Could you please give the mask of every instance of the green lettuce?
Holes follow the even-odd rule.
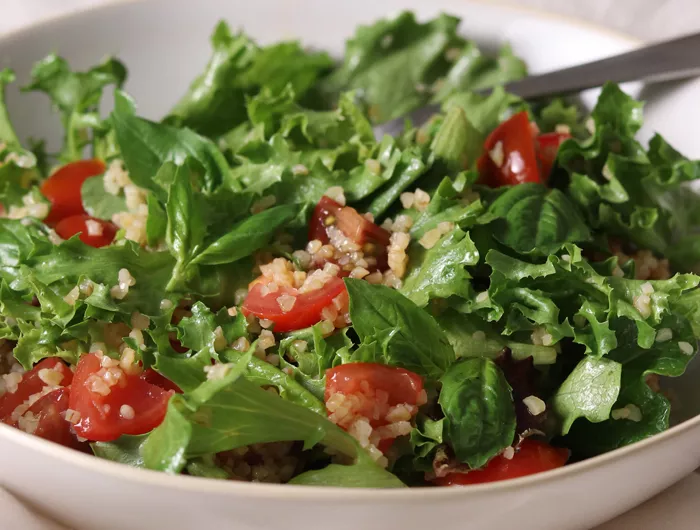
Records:
[[[496,58],[485,57],[472,42],[466,41],[457,35],[458,18],[443,14],[425,23],[419,23],[411,12],[404,12],[392,19],[385,19],[368,26],[360,26],[354,36],[347,43],[343,64],[324,81],[324,89],[332,94],[343,88],[362,89],[372,121],[381,122],[404,115],[434,98],[442,100],[457,91],[491,87],[526,76],[525,64],[513,55],[508,47],[504,47]]]
[[[127,73],[125,66],[119,61],[113,58],[107,58],[100,64],[84,72],[73,72],[66,60],[53,54],[36,63],[32,71],[31,83],[23,90],[43,92],[49,97],[53,105],[60,114],[65,132],[64,145],[59,155],[60,162],[64,163],[82,159],[84,148],[92,142],[94,154],[100,154],[104,147],[99,145],[109,141],[107,137],[110,130],[109,122],[99,116],[99,106],[104,88],[108,86],[120,88],[126,79]]]

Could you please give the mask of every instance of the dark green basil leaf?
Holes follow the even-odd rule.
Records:
[[[363,342],[377,341],[381,347],[382,361],[387,364],[400,366],[433,380],[442,376],[454,359],[454,352],[445,335],[433,317],[418,307],[403,295],[385,286],[373,285],[361,280],[345,279],[350,301],[350,314],[353,327]]]
[[[438,401],[445,415],[445,427],[448,440],[453,449],[458,460],[475,469],[482,467],[493,457],[513,443],[516,423],[515,411],[510,388],[500,368],[492,360],[480,358],[471,358],[454,363],[441,379],[442,387]]]
[[[492,203],[487,213],[498,218],[493,222],[494,236],[500,242],[521,253],[547,256],[560,248],[564,243],[588,241],[591,237],[591,232],[574,204],[572,204],[560,190],[550,190],[539,184],[522,184],[511,188]]]
[[[167,216],[165,210],[157,198],[153,194],[149,194],[147,197],[148,214],[146,224],[146,233],[148,245],[155,247],[165,238],[167,229]]]
[[[123,159],[132,181],[138,186],[155,191],[162,197],[164,192],[160,184],[154,180],[154,176],[166,161],[181,165],[188,156],[197,161],[205,171],[200,182],[195,183],[205,191],[212,191],[224,182],[231,184],[230,170],[225,158],[214,143],[186,128],[181,129],[153,122],[134,116],[124,94],[120,91],[115,92],[115,109],[111,116],[116,137]]]
[[[278,229],[293,219],[298,214],[298,208],[290,205],[280,205],[268,209],[245,219],[237,224],[227,233],[206,247],[192,262],[205,265],[213,265],[231,263],[249,255],[263,246],[269,241]]]
[[[159,171],[159,175],[172,175],[172,183],[170,187],[166,207],[167,217],[166,242],[173,256],[177,262],[169,287],[174,288],[183,283],[187,266],[200,251],[204,238],[206,229],[202,221],[202,216],[192,188],[191,173],[187,165],[176,166],[171,162],[167,162]]]

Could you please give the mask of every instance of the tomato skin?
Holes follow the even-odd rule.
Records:
[[[390,408],[396,405],[411,405],[411,416],[416,415],[419,406],[425,403],[425,394],[422,377],[406,369],[375,363],[348,363],[326,370],[326,384],[324,396],[328,414],[332,421],[337,421],[338,425],[347,430],[351,427],[354,418],[365,418],[380,438],[376,443],[378,450],[385,454],[393,445],[396,435],[385,431],[383,434],[381,428],[391,422],[386,418]],[[350,415],[346,415],[338,420],[333,420],[333,408],[329,407],[331,399],[338,394],[358,397],[353,402]]]
[[[367,384],[372,391],[380,390],[388,393],[388,404],[392,406],[405,403],[411,405],[417,405],[423,393],[423,380],[418,374],[402,368],[375,363],[348,363],[326,370],[325,400],[328,401],[332,395],[338,392],[347,395],[357,394],[362,392],[363,381]],[[368,418],[372,414],[366,414]]]
[[[101,360],[95,353],[82,356],[77,366],[71,386],[69,407],[80,413],[80,420],[74,426],[75,432],[82,437],[95,441],[111,441],[124,434],[136,435],[145,433],[150,431],[162,422],[166,414],[168,401],[173,391],[168,391],[148,382],[142,375],[122,374],[117,384],[111,387],[107,396],[91,391],[91,376],[101,370]],[[123,404],[134,408],[134,418],[123,418],[120,411]]]
[[[327,244],[330,240],[327,231],[327,226],[324,221],[330,216],[336,216],[339,211],[343,208],[338,202],[324,195],[317,204],[312,215],[309,226],[309,240],[320,240],[323,244]]]
[[[80,215],[75,215],[61,219],[56,225],[55,229],[57,234],[63,239],[67,239],[79,233],[79,238],[83,243],[96,248],[107,246],[113,241],[117,231],[117,227],[113,223],[88,216],[80,213]],[[103,231],[101,235],[89,235],[86,223],[89,220],[99,223],[102,227]]]
[[[487,138],[484,145],[485,153],[479,158],[478,167],[482,181],[489,186],[496,187],[532,182],[537,183],[541,182],[532,134],[527,112],[523,111],[516,114],[498,126]],[[497,166],[490,154],[500,141],[503,157],[502,165]]]
[[[49,214],[44,221],[48,225],[52,226],[62,219],[71,216],[85,213],[82,205],[81,192],[82,185],[86,179],[104,173],[106,166],[101,160],[92,159],[77,161],[64,165],[52,174],[41,186],[41,192],[51,203],[51,208]]]
[[[67,387],[61,387],[45,395],[35,402],[28,410],[39,420],[36,429],[32,434],[64,446],[76,449],[83,449],[86,445],[78,441],[71,429],[71,424],[65,419],[64,414],[69,407],[69,399],[70,389]]]
[[[151,368],[149,368],[143,372],[141,377],[146,381],[151,384],[159,387],[165,390],[171,390],[177,393],[184,393],[176,384],[165,377]]]
[[[566,140],[572,137],[570,133],[562,133],[552,132],[550,133],[540,134],[536,139],[536,147],[537,159],[540,165],[540,174],[546,179],[550,174],[555,162],[560,145]]]
[[[377,262],[376,266],[370,268],[382,270],[387,268],[387,247],[390,241],[390,233],[366,218],[351,207],[342,205],[327,196],[323,196],[315,208],[309,226],[309,240],[320,240],[324,245],[330,242],[328,231],[329,226],[334,226],[344,233],[347,237],[362,247],[366,257],[371,256],[376,258]]]
[[[66,386],[70,385],[73,377],[71,370],[58,358],[46,358],[39,362],[29,371],[24,374],[18,386],[17,390],[13,393],[7,392],[0,397],[0,421],[10,425],[17,425],[11,418],[11,416],[15,409],[22,404],[32,395],[41,392],[46,385],[39,377],[39,371],[43,369],[54,369],[60,372],[64,376],[60,384]]]
[[[531,439],[526,439],[520,444],[519,448],[511,460],[499,455],[491,459],[484,468],[466,473],[453,473],[446,476],[434,479],[433,483],[440,486],[450,486],[478,484],[499,481],[521,477],[558,468],[564,466],[570,454],[567,449],[553,447],[547,443]]]
[[[284,332],[296,330],[312,326],[322,320],[321,314],[323,309],[333,304],[333,299],[347,292],[343,280],[338,277],[332,277],[324,286],[319,289],[305,293],[299,293],[297,289],[286,287],[281,287],[275,292],[262,296],[263,282],[257,280],[252,283],[248,294],[241,308],[245,316],[252,314],[258,318],[270,320],[274,323],[273,332]],[[288,294],[296,297],[296,301],[291,311],[284,313],[276,300],[283,294]]]

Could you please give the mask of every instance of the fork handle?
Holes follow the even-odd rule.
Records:
[[[510,83],[505,86],[506,90],[526,99],[530,99],[577,92],[587,89],[600,86],[609,81],[620,83],[631,81],[661,81],[685,78],[700,74],[700,32],[675,39],[637,49],[620,55],[552,72],[534,76]]]

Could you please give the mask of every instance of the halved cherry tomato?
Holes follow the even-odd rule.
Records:
[[[566,140],[572,137],[570,133],[564,133],[551,132],[537,136],[536,141],[536,149],[537,159],[540,164],[540,173],[544,179],[547,179],[551,171],[557,156],[558,150],[561,144]]]
[[[82,205],[81,192],[82,185],[87,178],[105,173],[105,164],[99,160],[93,159],[73,162],[62,166],[41,184],[41,192],[51,203],[51,208],[49,214],[43,222],[52,226],[63,218],[85,213]]]
[[[251,285],[250,290],[241,308],[245,316],[252,314],[259,318],[274,322],[274,332],[286,332],[304,328],[314,325],[322,320],[321,314],[323,309],[333,304],[333,299],[346,292],[345,285],[342,279],[338,277],[334,277],[319,289],[300,294],[297,289],[286,287],[281,287],[275,292],[262,296],[263,283],[256,280]],[[286,313],[282,310],[277,300],[283,294],[294,296],[296,300],[291,310]]]
[[[85,444],[78,441],[71,429],[71,425],[65,418],[64,414],[69,407],[69,399],[70,389],[67,387],[61,387],[45,395],[38,400],[29,408],[27,412],[32,413],[37,421],[37,425],[33,434],[42,438],[58,443],[67,447],[78,449],[84,448]]]
[[[390,240],[390,233],[358,213],[354,208],[342,205],[327,196],[323,196],[315,208],[309,227],[309,240],[319,240],[326,245],[330,240],[328,233],[328,227],[334,226],[344,233],[351,240],[362,247],[365,256],[376,257],[377,263],[375,268],[386,269],[387,252],[386,248]]]
[[[466,473],[454,473],[436,479],[432,482],[440,486],[468,485],[484,483],[516,478],[549,470],[564,466],[570,454],[567,449],[554,447],[544,442],[531,439],[527,439],[522,442],[511,460],[499,455],[490,460],[484,468]]]
[[[154,370],[150,368],[144,371],[141,377],[146,381],[165,390],[171,390],[177,393],[182,393],[182,391],[177,385],[167,378]]]
[[[391,406],[405,403],[411,405],[417,405],[423,393],[423,380],[419,375],[405,369],[376,363],[348,363],[326,370],[325,401],[338,392],[347,395],[362,393],[363,387],[375,391],[380,390],[388,394],[388,404]],[[368,410],[359,414],[370,418],[370,423],[375,427],[386,423],[383,418],[373,418],[372,404],[368,402]]]
[[[530,182],[540,183],[541,179],[538,169],[534,143],[527,112],[523,111],[516,114],[498,126],[487,138],[484,145],[485,152],[479,160],[478,167],[482,181],[493,188],[508,185],[515,185]]]
[[[47,358],[38,363],[29,371],[23,374],[22,378],[14,394],[7,391],[0,397],[0,421],[12,425],[17,424],[11,419],[11,415],[18,406],[23,404],[29,397],[42,391],[47,384],[39,378],[39,372],[43,369],[53,369],[63,375],[60,385],[65,386],[70,385],[73,377],[71,370],[58,358]]]
[[[141,375],[130,375],[123,372],[115,385],[109,388],[109,393],[103,395],[94,391],[92,376],[101,370],[101,360],[95,353],[82,356],[77,366],[71,386],[70,397],[70,408],[80,413],[80,419],[74,426],[75,432],[82,437],[95,441],[111,441],[124,434],[134,435],[149,432],[163,421],[166,413],[169,398],[175,392],[166,390],[149,382]]]
[[[117,228],[113,223],[106,221],[90,217],[87,215],[82,214],[80,215],[75,215],[61,219],[56,225],[55,229],[57,234],[63,239],[67,239],[79,233],[79,239],[84,243],[90,246],[98,248],[109,245],[113,240],[117,232]],[[89,220],[99,223],[103,232],[99,235],[90,235],[86,223]]]
[[[418,405],[425,396],[423,389],[423,379],[418,375],[405,369],[376,363],[349,363],[326,370],[326,383],[324,399],[327,403],[335,394],[366,396],[353,406],[353,416],[366,417],[373,428],[380,428],[389,423],[384,412],[380,412],[383,403],[389,407],[401,404]],[[395,439],[395,435],[388,435],[379,440],[377,446],[382,453],[386,453],[391,447]],[[341,427],[348,428],[348,425],[341,423]],[[412,414],[416,413],[418,409],[414,407]],[[383,437],[380,429],[376,433]],[[380,391],[386,395],[379,397]]]

